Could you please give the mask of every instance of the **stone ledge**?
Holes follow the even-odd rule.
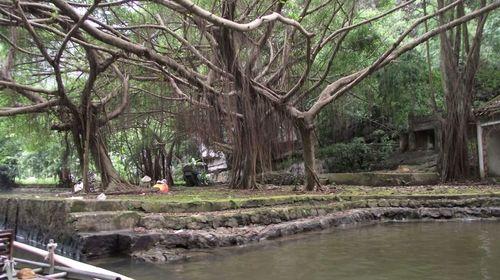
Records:
[[[149,213],[139,209],[120,209],[119,211],[71,212],[75,202],[58,199],[32,199],[0,198],[0,227],[16,228],[19,240],[32,240],[43,246],[49,239],[55,239],[60,245],[59,249],[72,257],[99,257],[118,252],[132,252],[153,245],[149,234],[173,232],[177,229],[210,231],[224,229],[229,232],[247,227],[267,226],[271,227],[304,219],[320,218],[333,213],[352,209],[397,208],[413,209],[426,208],[446,208],[493,209],[500,206],[500,195],[496,194],[487,195],[430,195],[376,196],[363,196],[343,197],[328,195],[285,197],[265,199],[250,199],[245,202],[244,207],[237,208],[235,204],[229,204],[228,210],[223,210],[199,213],[195,215],[191,212],[181,213]],[[137,226],[143,226],[142,233],[133,232]],[[95,201],[88,205],[99,205]],[[226,209],[223,207],[213,207],[217,209]],[[260,206],[262,201],[265,207]]]
[[[132,211],[100,211],[98,212],[84,212],[70,213],[68,219],[71,224],[70,227],[77,232],[89,232],[106,231],[126,229],[130,230],[136,227],[141,217],[138,212]]]
[[[165,232],[161,234],[156,246],[151,249],[132,253],[133,257],[143,261],[160,263],[173,261],[188,260],[199,253],[199,249],[205,249],[242,245],[291,235],[304,232],[364,223],[394,221],[451,219],[476,218],[482,219],[489,218],[500,218],[500,207],[486,208],[412,208],[390,207],[381,207],[366,209],[354,209],[331,214],[325,216],[302,219],[269,226],[253,226],[234,229],[221,228],[213,231],[201,230],[189,230]]]
[[[417,199],[377,199],[357,200],[325,204],[309,205],[294,205],[274,207],[263,207],[259,208],[191,214],[186,213],[173,215],[157,213],[151,214],[142,214],[139,225],[149,230],[158,229],[172,229],[176,230],[185,229],[213,229],[221,227],[233,228],[251,225],[269,225],[303,218],[319,216],[338,211],[359,208],[388,207],[406,207],[410,208],[429,207],[462,207],[466,206],[471,207],[489,207],[500,206],[500,198],[486,198],[472,198],[463,200],[441,199],[433,199],[429,200]]]
[[[320,174],[320,178],[327,180],[332,183],[343,185],[353,185],[376,186],[396,186],[419,185],[427,185],[439,183],[439,175],[436,173],[394,173],[386,172],[388,173],[376,172],[358,172],[356,173],[330,173]]]

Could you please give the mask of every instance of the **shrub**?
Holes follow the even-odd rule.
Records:
[[[374,165],[387,158],[393,150],[393,142],[386,136],[382,136],[377,142],[368,144],[362,137],[354,138],[350,143],[339,143],[322,148],[319,151],[319,157],[325,159],[325,167],[327,172],[337,173],[338,172],[346,172],[369,171]]]
[[[15,185],[15,178],[18,174],[17,162],[15,159],[11,158],[7,158],[1,161],[0,164],[0,188],[7,188],[11,187]]]

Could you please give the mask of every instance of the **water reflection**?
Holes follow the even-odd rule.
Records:
[[[285,241],[273,241],[243,249],[217,250],[213,258],[187,263],[156,265],[133,262],[123,259],[109,259],[98,261],[98,265],[132,276],[139,280],[162,279],[174,280],[187,279],[191,280],[202,279],[236,279],[241,280],[260,279],[265,280],[298,279],[379,280],[448,279],[452,280],[500,279],[500,223],[484,221],[458,222],[397,223],[365,226],[348,229],[302,235]]]

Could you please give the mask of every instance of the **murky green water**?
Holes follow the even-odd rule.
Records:
[[[96,263],[102,266],[141,280],[161,279],[170,280],[186,279],[193,280],[199,279],[276,280],[284,279],[353,280],[381,280],[462,279],[466,280],[487,279],[496,280],[500,279],[500,222],[468,221],[464,222],[440,222],[379,224],[340,230],[302,235],[291,240],[266,242],[265,244],[243,249],[221,250],[212,258],[200,261],[175,264],[154,265],[119,259],[109,259]]]

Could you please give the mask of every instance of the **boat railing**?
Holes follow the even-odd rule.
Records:
[[[13,249],[14,244],[13,246],[14,237],[13,239],[14,233],[10,230],[0,230],[0,256],[6,257],[6,258],[10,260],[12,259]]]
[[[112,280],[133,280],[132,278],[101,268],[80,262],[54,254],[58,244],[51,239],[47,245],[47,250],[43,250],[32,246],[15,241],[15,236],[13,231],[9,230],[0,230],[0,279],[6,279],[12,280],[17,279],[15,265],[21,264],[36,268],[30,270],[34,273],[49,272],[43,275],[41,279],[89,279]],[[45,262],[40,262],[13,257],[14,248],[18,249],[33,255],[44,258]]]
[[[14,235],[13,231],[9,230],[0,230],[0,279],[7,278],[12,280],[12,276],[14,269],[13,253],[14,243]]]

